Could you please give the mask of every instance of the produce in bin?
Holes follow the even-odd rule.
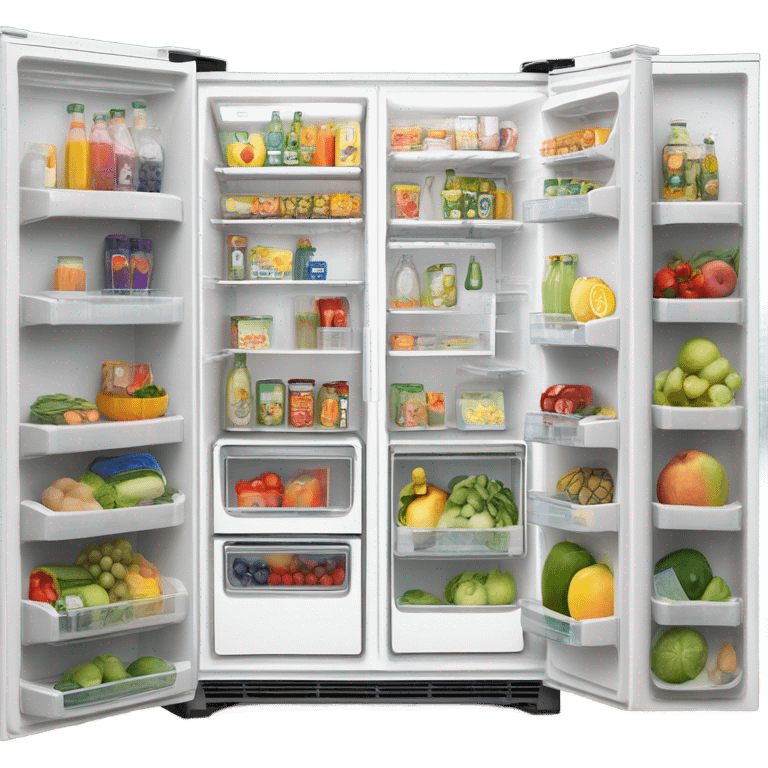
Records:
[[[698,450],[684,450],[676,454],[665,466],[659,474],[656,487],[658,501],[662,504],[694,506],[722,506],[727,503],[729,492],[729,481],[725,468],[713,457]]]
[[[596,562],[593,556],[579,545],[573,542],[563,541],[554,545],[546,558],[542,572],[542,603],[545,608],[578,620],[611,617],[614,612],[613,598],[614,582],[612,573],[606,564]]]
[[[238,588],[279,587],[316,587],[320,588],[339,587],[344,584],[346,576],[346,556],[342,554],[332,554],[266,553],[258,557],[250,557],[240,556],[233,558],[228,569],[228,580],[231,586]]]
[[[238,507],[281,507],[285,488],[280,478],[275,472],[265,472],[260,476],[248,481],[238,481],[235,485]]]
[[[96,499],[104,509],[119,508],[157,504],[171,503],[178,490],[167,485],[162,469],[152,455],[147,453],[138,453],[112,457],[100,457],[91,462],[88,471],[79,478],[79,482],[87,484],[91,488]]]
[[[738,658],[735,650],[732,644],[725,642],[722,645],[715,663],[708,671],[708,675],[711,682],[716,685],[727,683],[733,680],[737,672]]]
[[[673,251],[666,266],[658,271],[654,276],[653,289],[653,298],[720,298],[729,296],[735,291],[738,281],[740,254],[740,242],[733,249],[719,249],[703,251],[694,255],[689,261],[685,261],[679,252]]]
[[[70,425],[88,423],[93,423],[99,420],[100,416],[96,405],[86,400],[61,393],[49,395],[44,395],[37,398],[30,408],[31,414],[30,419],[32,423],[63,425]]]
[[[653,398],[655,405],[677,406],[722,407],[733,405],[734,394],[742,385],[742,377],[732,369],[729,361],[722,356],[717,346],[707,338],[698,337],[687,340],[682,346],[677,356],[677,367],[656,373]]]
[[[291,477],[286,485],[282,501],[282,507],[307,508],[317,508],[328,507],[329,503],[330,479],[331,471],[329,467],[303,470],[296,473]]]
[[[558,481],[556,487],[558,491],[565,494],[573,504],[589,505],[612,503],[614,495],[614,482],[609,470],[602,468],[577,467],[564,474]]]
[[[706,640],[698,631],[685,627],[676,627],[663,631],[659,631],[653,639],[650,658],[651,671],[663,682],[671,684],[681,684],[694,679],[701,673],[705,666],[708,654],[708,648]]]
[[[666,601],[694,601],[725,602],[731,598],[731,592],[725,581],[720,577],[714,577],[709,563],[702,553],[693,549],[679,549],[667,555],[658,561],[654,568],[654,590],[657,597]]]
[[[152,418],[158,418],[166,413],[168,405],[168,395],[164,389],[155,385],[150,366],[146,364],[131,365],[122,361],[107,361],[102,364],[101,390],[96,399],[99,410],[110,419],[116,421],[142,420]]]
[[[399,605],[465,605],[469,606],[486,605],[508,605],[513,603],[516,597],[516,587],[513,574],[495,569],[489,573],[465,571],[452,578],[447,585],[444,592],[445,603],[439,598],[431,593],[419,589],[407,590],[398,600]]]
[[[88,484],[64,477],[57,480],[43,492],[41,501],[44,506],[54,511],[74,511],[104,509],[96,499],[92,489]]]
[[[557,384],[548,387],[540,397],[540,409],[545,412],[565,414],[573,414],[579,416],[591,416],[595,415],[612,417],[616,418],[616,413],[613,409],[603,406],[592,406],[593,395],[591,386],[583,385]]]
[[[165,673],[172,673],[155,679],[120,689],[120,693],[134,693],[173,685],[176,676],[174,665],[158,657],[148,656],[137,659],[126,667],[120,659],[110,654],[102,654],[90,661],[72,668],[63,674],[54,688],[65,693],[83,688],[89,688],[104,684]]]

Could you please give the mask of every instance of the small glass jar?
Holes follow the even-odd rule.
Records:
[[[150,284],[153,267],[152,246],[152,241],[148,239],[131,238],[129,247],[130,255],[130,285],[132,291],[137,292],[148,293],[150,288]]]
[[[53,284],[53,290],[58,291],[86,291],[86,274],[83,262],[83,257],[69,256],[60,256],[58,259],[57,267],[54,273]]]
[[[313,428],[315,417],[315,402],[314,393],[315,379],[291,379],[288,383],[288,405],[289,425],[294,428]]]

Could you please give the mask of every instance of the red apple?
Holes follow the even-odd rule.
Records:
[[[704,277],[704,291],[706,296],[710,298],[718,298],[728,296],[734,292],[737,284],[738,277],[734,269],[727,263],[721,260],[713,260],[702,265],[701,270]]]
[[[714,457],[696,450],[684,450],[675,455],[664,468],[659,475],[657,483],[657,497],[659,502],[663,504],[694,506],[722,506],[728,502],[729,482],[724,468]]]

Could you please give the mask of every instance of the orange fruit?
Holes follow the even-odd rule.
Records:
[[[569,612],[572,618],[577,620],[601,618],[612,616],[614,612],[614,580],[613,575],[607,565],[599,563],[579,570],[574,576],[569,585],[567,599]]]

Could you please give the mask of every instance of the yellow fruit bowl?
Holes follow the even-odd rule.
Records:
[[[96,404],[99,411],[109,419],[117,421],[126,421],[152,419],[162,416],[166,413],[168,406],[168,395],[155,398],[119,397],[111,395],[106,395],[99,393],[96,397]]]

